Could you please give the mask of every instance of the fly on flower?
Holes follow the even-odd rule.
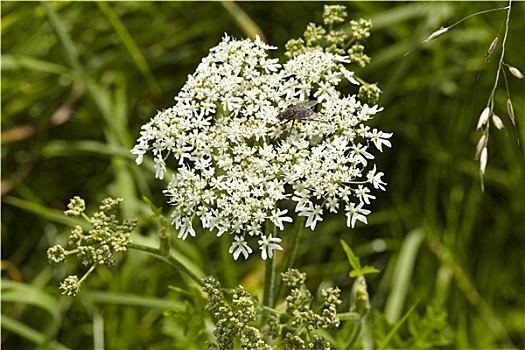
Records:
[[[312,120],[318,116],[314,109],[314,108],[319,102],[311,100],[313,101],[308,101],[300,102],[294,105],[290,105],[284,110],[280,112],[277,116],[278,120],[285,123],[292,121],[290,129],[291,130],[295,121],[299,119],[302,120]]]
[[[280,112],[277,118],[281,121],[287,122],[291,120],[292,122],[298,119],[305,120],[310,120],[315,118],[318,114],[312,109],[317,105],[318,101],[304,101],[306,102],[301,102],[294,105],[289,105],[284,111]]]

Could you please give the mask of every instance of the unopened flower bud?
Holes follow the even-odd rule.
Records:
[[[485,172],[488,159],[488,148],[486,147],[485,146],[482,150],[480,158],[480,173],[483,175]]]
[[[509,69],[510,73],[519,79],[523,79],[524,76],[523,75],[520,70],[515,67],[511,66],[509,66]]]
[[[502,121],[500,117],[495,114],[492,114],[492,121],[495,127],[499,130],[503,129],[504,126]]]
[[[479,140],[476,147],[475,160],[479,160],[483,149],[486,145],[486,141],[487,137],[485,133],[484,133]]]
[[[516,126],[515,119],[514,111],[513,108],[512,103],[510,97],[509,98],[508,96],[506,106],[507,104],[507,110],[510,118],[514,126]]]
[[[481,114],[478,120],[477,126],[476,129],[479,130],[482,126],[486,124],[490,115],[491,109],[488,107],[486,107]]]
[[[421,42],[424,43],[426,43],[440,36],[446,32],[447,32],[449,28],[447,27],[443,27],[438,30],[434,32]]]

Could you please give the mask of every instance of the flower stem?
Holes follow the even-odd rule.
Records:
[[[292,238],[289,248],[288,246],[289,253],[286,257],[282,267],[281,272],[285,272],[286,271],[293,266],[295,258],[297,254],[298,247],[301,240],[303,233],[305,217],[298,217],[294,234],[293,233]],[[277,284],[277,291],[276,295],[279,296],[281,292],[282,288],[282,284],[280,278]]]
[[[198,284],[201,286],[204,286],[203,280],[196,275],[190,270],[181,262],[170,254],[161,249],[151,247],[133,243],[128,244],[128,248],[134,249],[146,252],[152,254],[161,260],[167,263],[176,269],[184,273]]]
[[[162,255],[165,256],[169,255],[170,245],[170,238],[169,225],[167,220],[162,216],[160,216],[160,222],[159,235],[160,245],[159,247]]]
[[[298,247],[302,237],[304,229],[304,225],[305,217],[299,217],[297,221],[295,233],[292,237],[292,240],[290,246],[290,254],[286,257],[285,263],[283,267],[283,271],[285,271],[293,266],[295,258],[297,254]]]
[[[275,302],[275,297],[276,293],[275,286],[275,263],[274,261],[275,255],[274,258],[266,258],[265,269],[264,291],[263,298],[263,305],[270,307],[273,307]],[[271,223],[267,221],[266,228],[266,234],[272,231],[274,238],[276,235],[276,227]]]
[[[98,265],[98,264],[94,263],[89,269],[81,278],[78,282],[78,286],[80,286],[87,278],[95,269]]]
[[[271,308],[274,306],[275,286],[275,280],[274,282],[275,274],[275,266],[273,258],[267,258],[265,265],[265,273],[264,288],[263,301],[263,305],[267,306]]]

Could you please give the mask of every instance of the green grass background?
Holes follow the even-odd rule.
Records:
[[[168,213],[161,191],[165,184],[155,179],[151,164],[136,166],[130,152],[140,128],[156,111],[173,105],[175,95],[209,49],[217,44],[225,32],[239,38],[259,34],[278,48],[274,56],[282,57],[287,39],[300,37],[308,22],[321,22],[323,2],[239,2],[237,7],[217,2],[1,2],[2,221],[2,347],[6,349],[49,348],[100,348],[117,349],[202,347],[209,321],[200,312],[202,301],[168,286],[193,291],[193,285],[185,276],[142,252],[129,251],[114,270],[99,268],[75,298],[61,296],[57,288],[61,279],[83,267],[72,264],[56,267],[49,265],[45,253],[48,246],[67,241],[68,223],[61,213],[73,195],[83,196],[92,210],[104,196],[124,197],[123,216],[140,218],[133,240],[156,246],[157,222],[148,221],[151,212],[141,196],[145,195]],[[373,203],[368,225],[348,230],[344,216],[326,216],[315,232],[305,231],[295,266],[308,273],[308,286],[313,290],[324,284],[337,284],[348,297],[352,282],[339,238],[348,241],[364,264],[376,266],[382,273],[368,278],[372,307],[385,313],[388,319],[396,321],[419,299],[418,310],[421,315],[426,305],[447,311],[452,348],[525,348],[525,272],[524,81],[510,77],[509,86],[518,126],[514,129],[505,111],[506,91],[502,80],[495,93],[495,111],[506,125],[502,131],[491,130],[484,194],[480,189],[478,165],[473,156],[480,134],[475,128],[494,83],[501,45],[476,81],[485,54],[505,17],[504,10],[470,18],[443,36],[406,55],[402,55],[434,31],[478,11],[507,6],[506,2],[347,2],[349,19],[372,18],[374,28],[366,49],[372,64],[355,72],[369,82],[377,82],[384,92],[379,102],[385,109],[373,122],[374,126],[393,134],[393,146],[376,159],[389,189]],[[256,256],[246,261],[232,261],[227,244],[204,232],[195,239],[171,240],[175,253],[197,273],[216,275],[227,288],[243,283],[252,293],[260,293],[264,266]],[[525,2],[514,2],[512,12],[505,61],[525,72]],[[170,307],[179,310],[179,320],[162,318],[163,311]],[[384,252],[373,248],[379,239],[386,243]]]

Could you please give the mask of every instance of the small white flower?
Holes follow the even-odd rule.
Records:
[[[370,199],[372,199],[372,200],[376,198],[375,196],[368,194],[371,191],[366,187],[365,187],[362,185],[358,185],[358,187],[355,191],[357,196],[360,200],[362,202],[367,203],[365,204],[370,204]]]
[[[317,91],[314,93],[314,97],[318,100],[317,101],[321,102],[333,99],[338,97],[337,91],[335,89],[330,83],[326,82],[319,82],[319,86]]]
[[[323,219],[321,215],[323,214],[321,205],[316,205],[310,210],[304,210],[300,212],[299,211],[299,216],[303,216],[307,217],[307,220],[305,224],[305,227],[310,227],[313,231],[315,228],[316,224],[318,221],[322,221]]]
[[[351,61],[349,57],[345,55],[345,56],[335,54],[337,55],[334,56],[336,61],[343,63],[347,63],[347,64],[351,63]]]
[[[191,219],[187,218],[183,218],[181,223],[179,227],[176,225],[176,228],[180,228],[178,235],[178,238],[185,240],[189,234],[193,237],[197,236],[196,235],[191,223]]]
[[[161,180],[163,180],[165,171],[166,171],[166,165],[164,161],[160,156],[160,153],[159,156],[158,156],[154,158],[155,166],[155,177]]]
[[[247,229],[248,229],[248,234],[251,236],[259,236],[261,233],[261,226],[258,222],[254,221],[251,221]]]
[[[270,45],[262,41],[259,35],[256,35],[255,44],[257,46],[263,49],[264,50],[273,50],[277,49],[277,47]]]
[[[257,240],[260,247],[261,253],[261,257],[264,261],[268,258],[272,259],[273,257],[273,250],[284,250],[281,246],[276,243],[281,243],[281,239],[276,237],[272,237],[272,234],[267,237],[268,236],[265,235],[261,236],[261,240]]]
[[[296,212],[300,212],[306,210],[306,211],[310,210],[313,206],[312,202],[306,197],[310,194],[306,191],[302,191],[302,194],[298,196],[292,196],[292,200],[296,202],[296,206],[295,210]]]
[[[280,230],[284,230],[283,222],[291,222],[293,221],[291,217],[285,216],[281,216],[287,213],[288,211],[287,209],[283,210],[277,208],[273,210],[272,209],[272,213],[270,217],[269,217],[273,224],[279,228]]]
[[[354,156],[357,162],[361,163],[363,166],[367,166],[368,162],[367,159],[374,159],[374,156],[370,153],[365,150],[369,147],[359,144],[352,146]]]
[[[376,165],[374,165],[374,168],[370,171],[368,172],[367,177],[368,182],[373,184],[371,185],[373,185],[375,189],[380,189],[386,192],[386,188],[382,185],[386,185],[386,183],[381,180],[381,177],[385,174],[382,172],[378,172],[376,175]]]
[[[232,96],[226,96],[223,100],[222,105],[224,109],[231,112],[236,111],[241,107],[243,101],[240,97]]]
[[[369,132],[370,128],[368,125],[363,124],[359,124],[359,125],[356,131],[356,134],[361,137],[366,138]]]
[[[131,151],[131,153],[137,156],[136,160],[135,161],[137,165],[140,165],[143,161],[143,157],[147,150],[147,146],[146,146],[142,144],[138,144],[134,146],[134,147]]]
[[[367,135],[367,137],[371,139],[379,151],[383,152],[382,147],[383,144],[388,147],[392,148],[390,141],[386,140],[392,136],[392,133],[385,133],[374,128],[372,132]]]
[[[350,71],[343,67],[341,70],[341,71],[347,80],[351,83],[355,85],[361,85],[354,77],[354,72],[352,71]]]
[[[329,197],[327,200],[326,206],[329,210],[330,212],[337,213],[339,207],[339,203],[337,198],[333,197]]]
[[[366,215],[370,214],[371,210],[363,209],[363,202],[360,202],[357,208],[353,202],[345,206],[345,208],[347,219],[347,226],[353,228],[355,227],[355,224],[357,220],[358,220],[366,224],[367,224],[367,220]]]
[[[252,252],[252,250],[244,239],[243,237],[236,236],[234,237],[235,241],[232,244],[229,250],[229,254],[233,254],[234,259],[237,260],[240,254],[242,253],[245,259],[246,260]]]
[[[265,71],[266,73],[275,72],[277,72],[279,68],[280,70],[281,65],[278,63],[278,59],[277,58],[273,59],[269,59],[262,62],[261,66]]]

